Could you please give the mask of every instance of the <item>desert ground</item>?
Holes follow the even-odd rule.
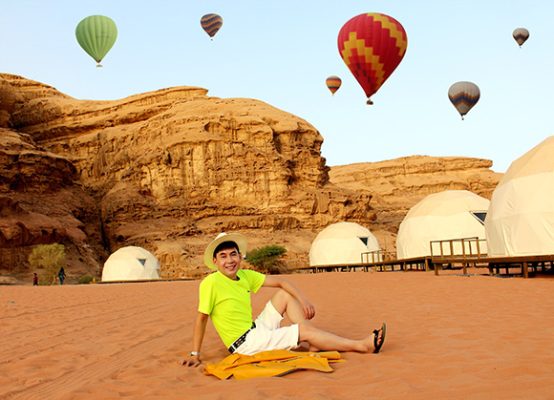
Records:
[[[190,349],[199,281],[49,286],[0,286],[0,399],[258,399],[262,398],[281,399],[443,399],[543,399],[554,398],[554,295],[554,279],[538,276],[530,279],[493,277],[453,273],[436,276],[431,272],[407,272],[342,272],[288,275],[289,279],[303,290],[316,307],[315,325],[346,336],[362,337],[385,321],[388,325],[387,340],[380,354],[343,353],[344,363],[333,364],[334,372],[299,371],[282,377],[221,381],[212,376],[205,376],[201,370],[182,366],[181,361]],[[202,350],[204,362],[215,362],[229,355],[209,323]],[[253,298],[254,313],[258,313],[275,290],[263,288]]]

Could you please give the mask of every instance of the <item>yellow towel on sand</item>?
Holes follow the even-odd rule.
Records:
[[[340,353],[336,351],[322,352],[295,352],[284,350],[274,350],[257,353],[251,356],[238,354],[232,354],[219,362],[214,364],[207,364],[204,370],[205,375],[213,375],[223,380],[233,376],[237,379],[246,379],[258,377],[262,377],[281,376],[294,371],[304,369],[316,370],[323,372],[331,372],[334,370],[329,366],[329,362],[341,362]]]

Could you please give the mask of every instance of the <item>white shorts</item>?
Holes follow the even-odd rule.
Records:
[[[284,317],[278,312],[269,300],[264,309],[260,314],[255,321],[256,327],[247,334],[245,342],[236,349],[235,353],[250,355],[263,351],[276,350],[288,350],[298,346],[299,334],[298,324],[294,324],[289,326],[280,327],[280,323]]]

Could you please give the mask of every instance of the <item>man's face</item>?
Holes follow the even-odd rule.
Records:
[[[231,248],[229,249],[225,249],[218,252],[213,259],[214,264],[217,266],[219,271],[226,276],[231,279],[236,279],[236,275],[240,267],[241,259],[241,255],[236,248]]]

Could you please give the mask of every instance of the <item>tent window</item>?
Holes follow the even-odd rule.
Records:
[[[359,237],[359,238],[364,244],[366,247],[368,244],[368,237]]]
[[[146,262],[146,259],[144,258],[138,258],[137,260],[144,266]]]
[[[480,223],[484,225],[487,213],[486,211],[470,211],[470,212]]]

